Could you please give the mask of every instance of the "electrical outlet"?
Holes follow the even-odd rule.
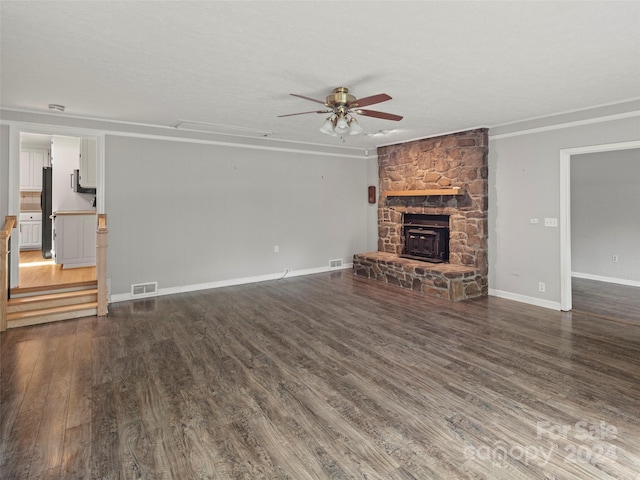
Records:
[[[613,255],[612,258],[612,262],[614,263],[618,263],[619,259],[618,255]]]
[[[546,284],[543,282],[539,282],[539,292],[545,292],[546,290]]]
[[[540,220],[537,218],[531,218],[530,220],[530,224],[539,224]]]
[[[279,247],[280,246],[276,245],[274,247],[274,253],[279,253]]]
[[[545,217],[544,222],[545,227],[558,227],[558,219],[556,218],[546,218]]]

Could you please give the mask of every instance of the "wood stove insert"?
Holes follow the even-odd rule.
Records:
[[[449,262],[449,239],[450,235],[449,224],[449,215],[410,214],[406,212],[403,217],[403,234],[404,242],[403,251],[400,257],[435,263]]]

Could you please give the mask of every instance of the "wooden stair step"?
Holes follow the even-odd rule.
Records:
[[[49,294],[54,293],[58,293],[96,288],[97,288],[97,281],[92,281],[80,282],[34,287],[19,287],[11,289],[11,298],[20,298],[28,296]]]
[[[86,289],[73,291],[39,295],[28,296],[16,298],[11,298],[7,303],[7,313],[11,313],[39,309],[50,308],[67,305],[72,305],[97,301],[98,289]]]
[[[16,312],[7,315],[7,328],[14,328],[56,321],[97,315],[97,301],[78,304],[53,307]]]

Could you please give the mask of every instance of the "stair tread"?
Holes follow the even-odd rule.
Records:
[[[36,294],[40,292],[41,294],[50,293],[55,293],[56,291],[60,291],[82,287],[91,288],[97,288],[97,280],[92,280],[88,281],[71,283],[51,285],[35,287],[17,287],[11,288],[11,295]]]
[[[25,304],[46,301],[68,299],[89,295],[95,295],[99,292],[97,288],[92,288],[92,289],[68,291],[69,292],[60,292],[13,298],[9,299],[7,303],[8,306]]]
[[[97,301],[93,302],[90,302],[78,304],[54,307],[9,313],[7,316],[8,321],[24,318],[48,315],[65,312],[70,312],[87,309],[93,309],[97,308]]]

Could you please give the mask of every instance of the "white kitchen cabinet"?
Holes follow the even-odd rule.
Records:
[[[64,269],[91,266],[95,266],[96,262],[96,239],[97,221],[95,212],[54,212],[54,238],[55,264],[62,264]]]
[[[80,147],[80,158],[79,169],[80,177],[79,182],[82,187],[87,188],[97,188],[97,142],[95,138],[81,138]]]
[[[42,170],[44,166],[48,166],[49,152],[45,149],[23,149],[20,153],[20,191],[42,191]]]
[[[20,250],[33,250],[41,248],[42,232],[42,228],[41,213],[21,213],[19,217],[20,246]]]

